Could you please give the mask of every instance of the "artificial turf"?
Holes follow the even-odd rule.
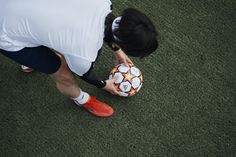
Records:
[[[75,105],[67,97],[63,96],[56,90],[53,80],[46,75],[35,72],[31,74],[25,74],[20,71],[18,65],[1,55],[0,62],[0,157],[108,157],[158,157],[171,156],[202,157],[206,156],[217,157],[232,157],[236,155],[236,48],[236,19],[236,1],[230,0],[176,0],[117,0],[113,2],[115,15],[121,12],[124,8],[133,7],[140,9],[151,18],[159,31],[160,41],[160,48],[152,55],[143,59],[133,59],[136,65],[142,70],[144,78],[144,86],[138,94],[130,98],[122,98],[113,96],[90,85],[78,79],[78,82],[85,91],[112,105],[115,110],[114,116],[110,118],[97,118]],[[112,55],[107,47],[104,47],[103,52],[94,69],[106,78],[113,67]]]

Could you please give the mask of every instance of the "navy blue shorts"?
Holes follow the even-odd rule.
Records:
[[[37,71],[47,74],[52,74],[56,72],[57,72],[60,67],[61,63],[60,57],[57,56],[55,52],[54,52],[50,49],[44,46],[38,46],[40,47],[25,48],[19,51],[15,52],[11,52],[3,50],[0,49],[0,53],[20,64],[32,68]]]

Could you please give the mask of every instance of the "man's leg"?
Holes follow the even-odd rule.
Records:
[[[74,100],[74,102],[78,105],[83,107],[96,116],[105,117],[111,116],[113,113],[113,109],[108,105],[104,103],[99,101],[93,97],[89,96],[88,93],[81,91],[81,90],[77,84],[72,73],[68,67],[64,58],[62,57],[57,56],[56,54],[46,47],[40,46],[41,47],[31,48],[26,48],[22,50],[20,51],[22,52],[9,52],[1,50],[0,53],[10,58],[20,64],[22,64],[32,68],[38,71],[43,73],[48,74],[55,80],[57,88],[62,94],[67,96]]]
[[[56,85],[58,89],[62,94],[71,98],[75,98],[79,96],[80,94],[80,89],[77,84],[72,73],[68,67],[66,63],[64,58],[62,56],[61,59],[61,65],[57,72],[54,72],[56,73],[50,75],[55,81]]]
[[[107,117],[112,115],[114,111],[113,110],[111,107],[106,104],[102,102],[101,102],[93,97],[88,95],[88,93],[82,91],[77,84],[74,78],[73,74],[68,67],[64,58],[63,57],[59,57],[61,58],[61,65],[59,69],[56,73],[50,75],[55,81],[56,85],[58,89],[62,94],[67,96],[71,98],[76,104],[83,107],[89,111],[91,113],[97,116],[103,117]]]

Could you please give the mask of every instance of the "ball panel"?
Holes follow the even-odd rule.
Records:
[[[132,79],[132,83],[131,83],[133,88],[135,89],[139,87],[141,83],[141,80],[137,77],[136,77]]]
[[[131,84],[127,81],[125,82],[120,83],[120,86],[119,87],[122,92],[129,92],[131,88]]]
[[[123,81],[124,77],[122,74],[123,73],[118,72],[114,74],[114,78],[116,78],[118,79],[114,82],[117,84],[121,83]]]
[[[137,92],[139,92],[140,88],[141,90],[142,84],[139,84],[141,85],[137,88]]]
[[[133,76],[130,72],[126,72],[128,73],[123,74],[124,78],[124,81],[127,81],[132,82],[132,80],[134,76],[134,74]]]
[[[127,93],[123,92],[119,92],[119,95],[124,97],[128,97],[130,95]]]
[[[142,75],[139,77],[142,83],[143,83],[143,76]]]
[[[136,76],[140,76],[141,74],[141,73],[139,69],[135,67],[131,67],[130,71],[132,72],[130,73]]]
[[[127,73],[130,69],[130,67],[127,67],[122,64],[118,67],[118,70],[123,73]]]

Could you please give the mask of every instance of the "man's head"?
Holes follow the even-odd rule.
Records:
[[[112,32],[113,36],[113,42],[119,46],[127,55],[135,57],[143,57],[147,56],[153,52],[158,48],[157,33],[153,24],[149,18],[144,14],[137,10],[132,8],[129,8],[124,10],[120,18],[112,23],[113,27],[113,28]],[[115,23],[116,27],[114,27]]]

